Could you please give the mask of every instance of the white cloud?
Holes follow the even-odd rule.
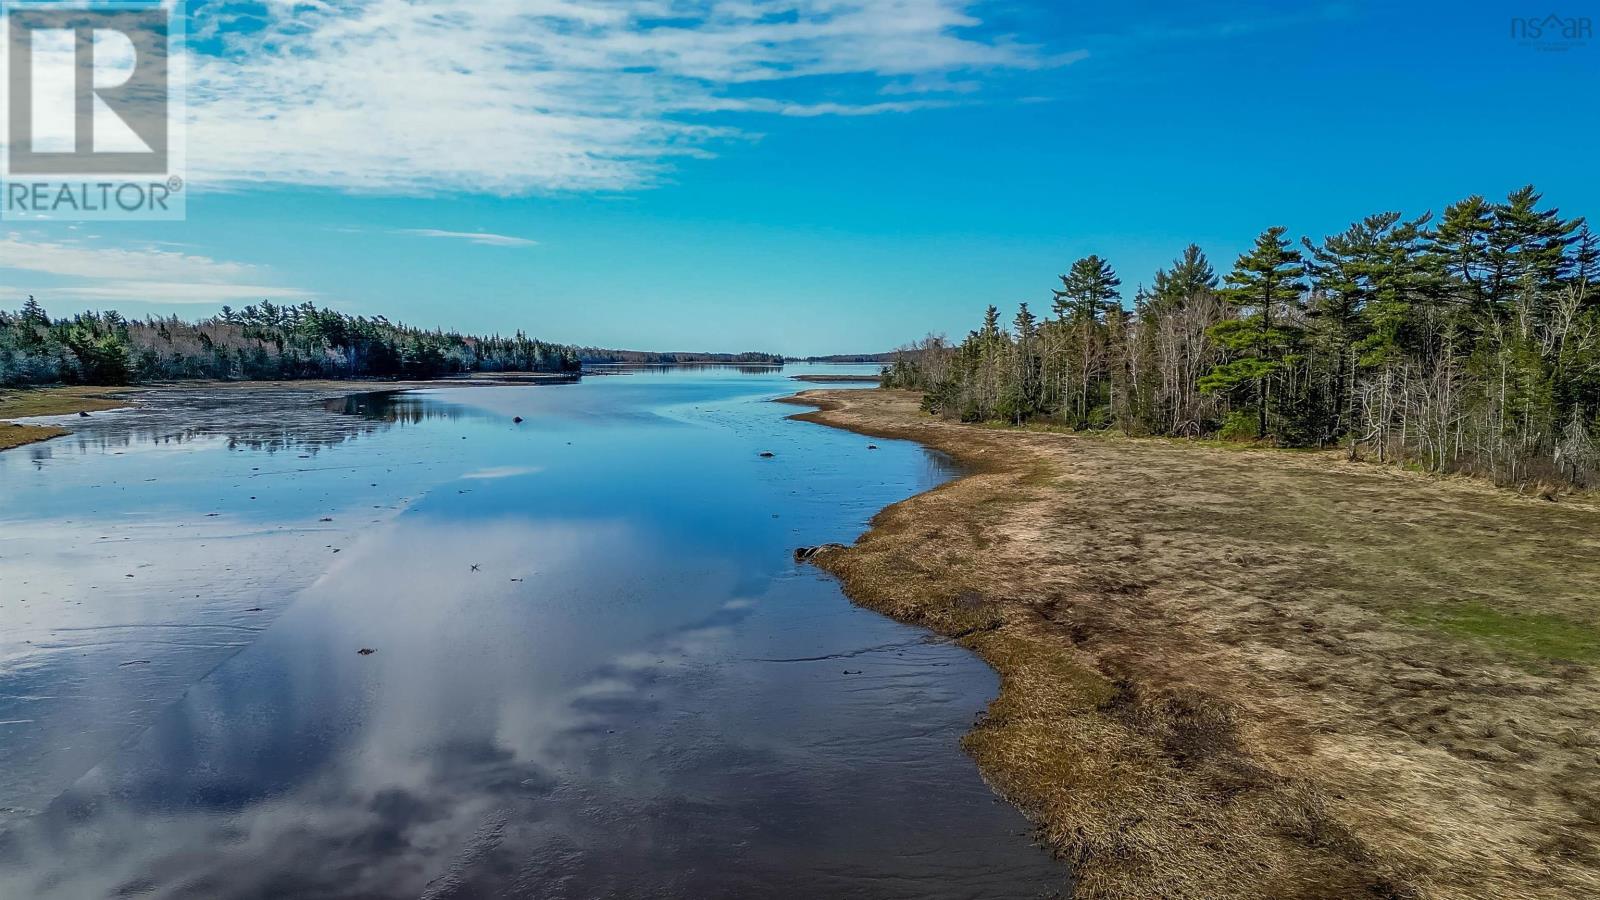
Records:
[[[522,247],[535,246],[537,241],[519,237],[486,232],[463,232],[433,229],[401,229],[397,233],[423,237],[464,240],[478,245],[502,247]]]
[[[871,115],[939,105],[952,90],[969,93],[973,75],[994,70],[1039,68],[1073,61],[1003,37],[980,37],[967,0],[461,0],[270,0],[264,5],[201,5],[191,29],[196,37],[223,52],[189,54],[189,158],[192,181],[233,187],[270,182],[412,195],[461,190],[508,194],[555,190],[621,189],[649,184],[679,155],[704,155],[715,141],[742,133],[739,126],[704,120],[704,114],[734,112],[797,115]],[[873,102],[888,85],[900,99]]]
[[[281,299],[304,300],[309,296],[307,292],[296,289],[262,285],[185,282],[125,281],[109,281],[95,284],[72,286],[52,291],[55,296],[77,297],[90,300],[182,304],[211,304],[237,302],[254,302],[266,299]]]
[[[308,292],[266,283],[269,274],[264,268],[168,249],[152,242],[137,248],[102,247],[79,241],[32,240],[16,232],[0,237],[0,269],[12,273],[10,279],[20,291],[95,301],[119,301],[200,304],[266,299],[305,298]],[[22,288],[17,272],[69,280],[66,284]]]

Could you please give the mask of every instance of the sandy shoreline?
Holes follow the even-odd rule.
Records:
[[[820,408],[795,418],[876,436],[913,440],[956,457],[971,474],[883,510],[857,545],[815,557],[863,605],[961,640],[1001,673],[1002,693],[964,742],[991,784],[1038,823],[1043,839],[1078,870],[1081,897],[1562,897],[1600,894],[1600,798],[1593,710],[1600,706],[1600,617],[1592,587],[1600,581],[1600,512],[1588,504],[1550,504],[1465,481],[1445,481],[1340,460],[1337,455],[1258,452],[958,425],[926,417],[907,392],[810,390],[786,401]]]

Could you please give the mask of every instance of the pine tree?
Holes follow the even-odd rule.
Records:
[[[1215,367],[1201,384],[1208,392],[1231,391],[1248,384],[1253,390],[1256,404],[1258,436],[1265,437],[1270,434],[1273,377],[1286,369],[1299,326],[1288,318],[1289,310],[1300,310],[1304,269],[1300,252],[1290,249],[1285,226],[1274,226],[1259,235],[1252,250],[1240,256],[1228,278],[1224,296],[1244,313],[1240,319],[1222,322],[1210,329],[1213,337],[1240,357]]]
[[[986,341],[994,341],[998,340],[1000,332],[997,306],[992,304],[987,307],[980,334]]]
[[[1551,295],[1567,268],[1567,248],[1575,239],[1582,224],[1582,219],[1562,220],[1557,209],[1541,210],[1536,208],[1542,197],[1531,184],[1510,193],[1506,202],[1493,207],[1493,221],[1487,253],[1491,296],[1503,304],[1524,291],[1532,291],[1542,296]]]
[[[1075,261],[1067,274],[1060,277],[1064,288],[1055,291],[1055,309],[1059,317],[1065,318],[1070,314],[1075,321],[1098,321],[1120,296],[1118,291],[1121,281],[1107,262],[1095,254]]]
[[[1013,369],[1010,380],[1012,389],[1007,398],[1007,417],[1019,424],[1036,414],[1039,405],[1040,381],[1037,320],[1026,303],[1021,303],[1013,322]]]
[[[1056,415],[1079,428],[1111,424],[1134,433],[1258,435],[1287,444],[1320,445],[1348,439],[1351,453],[1424,464],[1434,470],[1484,473],[1505,484],[1556,477],[1578,485],[1600,484],[1600,335],[1600,241],[1581,222],[1544,207],[1536,190],[1523,187],[1498,204],[1474,196],[1448,206],[1440,219],[1389,212],[1363,218],[1344,231],[1294,252],[1280,227],[1268,230],[1239,260],[1223,291],[1199,247],[1191,246],[1136,297],[1132,315],[1116,303],[1117,275],[1094,256],[1076,262],[1055,293],[1057,317],[1041,323],[1025,308],[1006,330],[993,307],[960,347],[933,345],[925,351],[943,359],[916,367],[931,409],[968,420]]]
[[[1416,316],[1417,304],[1427,284],[1418,258],[1428,215],[1404,222],[1400,212],[1387,212],[1367,217],[1338,235],[1327,237],[1319,247],[1304,239],[1303,243],[1309,256],[1306,268],[1312,278],[1313,293],[1309,307],[1315,341],[1334,366],[1327,385],[1329,412],[1322,425],[1319,444],[1347,431],[1354,423],[1357,379],[1360,368],[1386,370],[1404,354]]]
[[[1098,392],[1095,384],[1103,366],[1105,338],[1102,319],[1107,311],[1118,304],[1120,280],[1107,262],[1095,254],[1075,261],[1066,275],[1059,276],[1063,287],[1054,291],[1054,307],[1060,321],[1061,355],[1073,357],[1075,362],[1070,379],[1076,383],[1072,420],[1075,427],[1086,427],[1097,417],[1092,414],[1097,407]],[[1064,379],[1068,368],[1065,358],[1056,362]]]
[[[1428,241],[1431,261],[1441,276],[1441,283],[1446,286],[1442,299],[1474,310],[1487,309],[1491,298],[1489,263],[1491,233],[1494,227],[1493,208],[1482,196],[1473,195],[1446,207],[1442,217]]]
[[[1171,270],[1156,270],[1150,295],[1150,308],[1157,314],[1195,297],[1215,291],[1218,284],[1218,279],[1209,261],[1199,246],[1192,243],[1186,247],[1182,256],[1173,263]]]
[[[23,325],[40,328],[47,328],[50,324],[50,318],[43,308],[31,294],[20,310],[20,320]]]

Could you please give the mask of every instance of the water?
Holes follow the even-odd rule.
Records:
[[[796,389],[786,372],[707,368],[591,378],[576,386],[453,388],[309,403],[302,392],[188,392],[166,410],[97,414],[70,437],[0,455],[0,897],[364,898],[369,897],[1032,897],[1064,890],[1065,872],[1030,841],[1027,822],[986,787],[957,742],[996,689],[995,676],[969,653],[849,604],[831,578],[791,560],[794,546],[854,538],[879,508],[950,477],[944,460],[917,447],[784,420],[795,408],[764,401]]]

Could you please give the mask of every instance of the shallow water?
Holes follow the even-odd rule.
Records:
[[[984,785],[957,741],[996,689],[995,676],[970,654],[849,604],[831,578],[792,562],[793,546],[854,538],[879,508],[950,477],[943,460],[917,447],[784,420],[795,409],[764,401],[796,389],[784,371],[701,369],[590,378],[575,386],[454,388],[311,403],[302,392],[191,392],[164,409],[94,415],[69,437],[0,455],[0,897],[1032,897],[1064,890],[1065,871],[1030,842],[1028,824]]]

